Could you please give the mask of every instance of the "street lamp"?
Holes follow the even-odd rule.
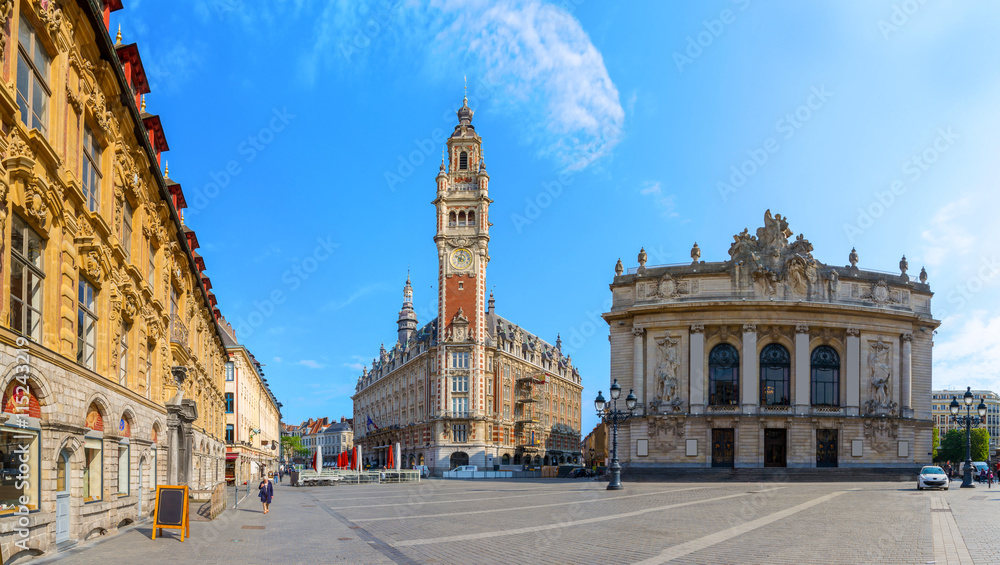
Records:
[[[971,415],[971,408],[974,400],[974,396],[971,392],[971,387],[967,387],[967,391],[963,396],[963,401],[966,411],[966,415],[959,417],[960,405],[955,396],[949,406],[952,417],[952,421],[960,426],[964,425],[966,429],[967,440],[966,459],[961,488],[974,488],[972,477],[971,442],[971,426],[978,426],[984,421],[987,410],[987,408],[983,399],[977,407],[978,416]]]
[[[623,422],[632,417],[632,413],[638,400],[631,389],[625,400],[627,411],[618,411],[617,402],[622,390],[616,378],[610,388],[610,395],[612,400],[610,408],[606,409],[607,403],[600,390],[595,402],[596,413],[602,421],[612,425],[613,437],[611,472],[611,480],[607,486],[607,490],[619,490],[623,489],[620,479],[621,467],[618,460],[617,451],[617,431],[619,422]]]

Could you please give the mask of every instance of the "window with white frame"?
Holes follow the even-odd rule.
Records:
[[[469,354],[468,352],[452,352],[452,360],[451,367],[457,369],[467,369],[470,367]]]
[[[468,398],[464,397],[452,397],[452,410],[455,415],[460,417],[468,413]]]
[[[155,346],[152,344],[148,344],[147,347],[145,380],[145,396],[148,400],[151,396],[152,370],[153,358],[155,351]]]
[[[462,443],[467,442],[467,425],[463,424],[457,424],[453,426],[453,435],[454,441],[458,443]]]
[[[44,276],[42,257],[43,243],[41,237],[18,216],[14,215],[12,231],[12,264],[10,286],[10,326],[16,331],[37,343],[41,338],[43,282]]]
[[[128,495],[130,491],[130,445],[125,442],[119,443],[118,470],[118,492],[119,496]]]
[[[79,283],[78,308],[78,326],[77,330],[78,338],[77,362],[91,370],[95,369],[96,324],[97,318],[95,311],[95,289],[88,281],[81,279]]]
[[[126,261],[131,261],[131,244],[133,229],[132,224],[134,210],[126,198],[124,203],[124,207],[122,223],[122,244]]]
[[[100,163],[101,157],[101,148],[90,127],[85,125],[83,136],[83,152],[82,187],[86,208],[93,212],[98,210],[100,194],[100,185],[102,176]]]
[[[131,325],[123,320],[121,326],[120,348],[119,355],[119,385],[127,387],[128,369],[129,337]]]
[[[452,392],[460,393],[464,392],[468,392],[469,388],[469,376],[457,376],[451,378],[452,382]]]

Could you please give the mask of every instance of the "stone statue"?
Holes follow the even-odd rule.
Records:
[[[677,393],[678,385],[678,374],[680,363],[678,348],[679,340],[668,335],[656,340],[658,347],[657,355],[658,361],[655,371],[656,381],[656,391],[654,397],[660,403],[670,403]]]

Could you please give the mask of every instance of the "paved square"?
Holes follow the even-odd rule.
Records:
[[[299,488],[278,486],[270,513],[265,517],[253,496],[210,523],[192,522],[191,538],[183,543],[169,534],[152,542],[149,526],[141,526],[54,560],[60,564],[121,562],[220,563],[676,563],[903,564],[1000,563],[1000,489],[952,489],[948,491],[917,491],[912,483],[627,483],[624,491],[611,492],[595,481],[542,479],[515,481],[426,480],[418,484],[376,485]]]

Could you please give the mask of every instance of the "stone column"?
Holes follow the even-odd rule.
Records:
[[[704,380],[704,365],[705,361],[704,342],[704,326],[700,324],[693,324],[690,329],[689,384],[689,405],[690,413],[695,414],[704,413],[705,407]]]
[[[900,415],[905,418],[913,418],[913,411],[911,405],[912,364],[911,360],[912,352],[912,342],[913,334],[908,332],[901,335],[902,342],[900,364],[900,404],[901,408]]]
[[[644,364],[644,353],[643,348],[645,329],[638,326],[633,326],[634,345],[633,352],[633,373],[632,386],[635,395],[638,400],[638,414],[645,414],[646,406],[646,401],[644,395],[644,381],[645,377]],[[622,402],[628,393],[627,390],[622,390]]]
[[[860,411],[860,391],[861,387],[860,368],[861,361],[860,348],[860,330],[857,328],[847,328],[846,333],[846,415],[859,415]]]
[[[811,405],[810,396],[811,389],[810,374],[809,333],[809,328],[807,324],[801,323],[796,326],[795,343],[794,381],[795,391],[794,395],[795,413],[800,414],[807,414]]]
[[[759,402],[759,384],[756,325],[751,323],[745,323],[743,327],[743,350],[741,356],[740,382],[743,414],[756,414]]]
[[[179,448],[181,440],[180,427],[180,420],[178,416],[181,407],[167,403],[167,413],[168,411],[167,422],[168,458],[167,485],[178,485],[179,472],[180,468],[179,461]]]

